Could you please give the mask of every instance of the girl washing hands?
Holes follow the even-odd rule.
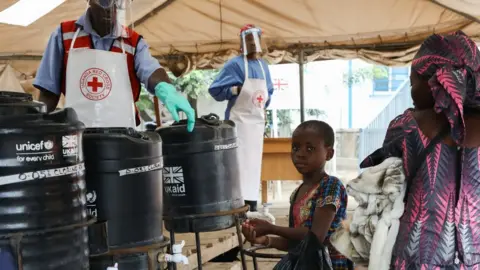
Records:
[[[292,136],[292,146],[291,157],[296,168],[303,176],[303,183],[291,194],[290,222],[289,227],[276,226],[266,221],[257,219],[247,220],[242,226],[242,233],[249,242],[285,251],[289,251],[289,244],[302,241],[310,230],[318,239],[320,243],[324,243],[328,247],[333,269],[337,270],[350,269],[350,262],[333,248],[329,242],[330,235],[340,226],[340,222],[346,218],[347,198],[345,187],[338,178],[327,175],[324,170],[325,163],[334,156],[334,131],[326,122],[313,120],[304,122],[297,127]]]

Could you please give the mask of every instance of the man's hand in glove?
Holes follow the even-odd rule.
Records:
[[[173,85],[165,82],[161,82],[156,85],[155,90],[155,94],[165,105],[167,109],[171,114],[175,122],[180,120],[178,113],[178,111],[182,111],[186,114],[187,118],[187,130],[192,133],[195,123],[195,112],[191,106],[186,98],[179,93]]]

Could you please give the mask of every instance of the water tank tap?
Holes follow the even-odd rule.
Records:
[[[118,270],[118,263],[115,263],[114,266],[109,267],[108,266],[106,270]]]
[[[182,250],[185,244],[185,243],[184,239],[180,244],[175,244],[172,246],[172,250],[173,254],[160,254],[158,258],[159,263],[160,262],[168,262],[179,263],[188,264],[188,258],[182,254]]]
[[[269,212],[269,208],[267,208],[273,204],[269,203],[264,203],[263,206],[263,213],[267,220],[271,222],[273,224],[275,224],[275,217],[270,213]]]
[[[272,205],[271,203],[263,203],[263,209],[262,209],[265,214],[269,213],[269,211],[268,207]]]

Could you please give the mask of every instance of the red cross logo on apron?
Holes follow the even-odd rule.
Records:
[[[98,92],[98,88],[102,88],[103,87],[103,83],[98,81],[98,77],[94,76],[92,80],[90,81],[88,81],[87,86],[91,88],[94,93]]]
[[[264,91],[260,90],[259,90],[255,92],[253,96],[253,103],[256,107],[261,108],[263,109],[265,104],[266,100],[264,93]]]
[[[80,89],[82,93],[87,99],[95,101],[102,100],[106,98],[110,94],[112,87],[112,83],[110,77],[106,72],[101,69],[95,68],[90,68],[85,71],[82,75],[80,79]]]

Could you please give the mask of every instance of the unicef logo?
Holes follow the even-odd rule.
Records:
[[[54,147],[54,143],[51,141],[46,141],[44,144],[44,146],[46,150],[50,150]]]
[[[88,193],[87,191],[86,198],[87,202],[91,204],[95,202],[97,198],[96,192],[94,191],[89,191]]]

